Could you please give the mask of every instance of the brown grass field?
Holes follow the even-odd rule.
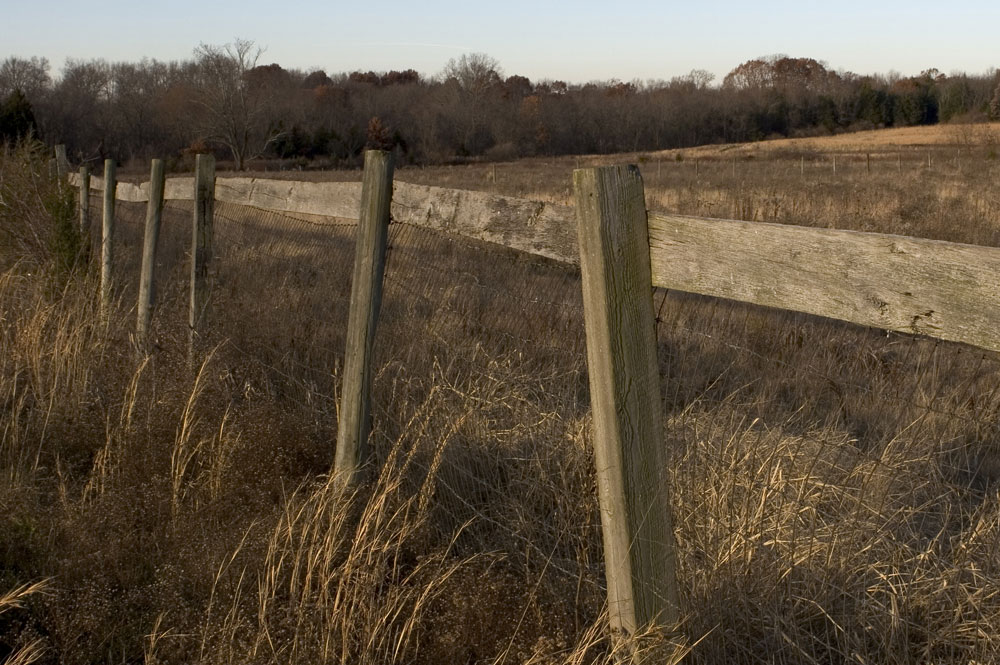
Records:
[[[99,312],[95,272],[62,226],[73,207],[45,173],[42,155],[18,148],[0,157],[0,657],[10,663],[531,663],[536,665],[612,663],[632,646],[693,663],[990,664],[1000,652],[1000,364],[994,353],[671,291],[654,292],[668,458],[662,477],[671,491],[685,616],[679,644],[653,632],[629,643],[608,641],[579,280],[573,269],[516,252],[396,224],[392,227],[373,391],[373,462],[355,493],[345,497],[326,481],[332,456],[353,252],[352,230],[223,205],[217,208],[217,257],[211,330],[198,342],[205,362],[189,368],[185,355],[186,206],[167,205],[151,355],[137,354],[132,337],[141,207],[119,205],[116,301],[105,321]],[[896,233],[1000,246],[1000,180],[993,126],[945,126],[650,154],[553,159],[398,170],[398,180],[570,203],[572,168],[605,163],[639,162],[650,208],[700,215]],[[259,173],[262,178],[359,179],[359,171]]]

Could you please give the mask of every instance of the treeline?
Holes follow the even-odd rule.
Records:
[[[243,169],[249,160],[264,157],[327,165],[355,162],[366,146],[396,150],[403,162],[428,163],[474,158],[510,159],[522,156],[621,152],[686,147],[708,143],[750,141],[776,136],[798,136],[1000,117],[1000,76],[944,74],[932,69],[912,78],[895,75],[864,76],[832,70],[813,59],[776,56],[743,62],[716,85],[711,74],[699,70],[665,81],[607,81],[577,84],[504,75],[496,61],[481,53],[450,60],[439,75],[429,78],[413,70],[341,73],[307,72],[259,62],[263,52],[252,42],[239,40],[227,46],[199,46],[191,60],[180,62],[68,61],[57,78],[52,78],[45,58],[9,58],[0,65],[0,134],[9,139],[31,131],[49,143],[62,142],[80,162],[112,157],[124,162],[158,156],[180,161],[197,152],[212,151]]]

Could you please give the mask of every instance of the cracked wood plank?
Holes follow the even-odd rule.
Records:
[[[697,218],[650,212],[649,231],[653,282],[656,286],[834,318],[866,326],[965,343],[1000,352],[1000,249],[893,235],[801,227],[775,224]]]

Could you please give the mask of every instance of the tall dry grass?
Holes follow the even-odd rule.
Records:
[[[351,252],[348,231],[301,226],[277,216],[221,206],[217,307],[198,367],[187,365],[181,282],[185,209],[179,206],[168,223],[153,355],[139,358],[130,343],[133,259],[121,258],[115,305],[106,324],[97,316],[95,281],[82,269],[56,290],[30,260],[11,260],[0,278],[0,585],[15,601],[0,601],[0,657],[11,662],[72,663],[612,663],[630,646],[608,641],[600,536],[590,445],[589,403],[577,275],[557,265],[414,229],[393,227],[374,384],[373,461],[355,492],[339,493],[326,476],[335,438],[337,381]],[[696,663],[983,663],[995,660],[1000,623],[1000,515],[997,454],[1000,364],[974,350],[679,294],[656,293],[669,466],[662,474],[672,493],[686,615],[683,645],[656,634],[636,637],[640,647]],[[766,178],[725,186],[733,165],[721,160],[703,196],[718,211],[745,201],[745,214],[777,222],[852,209],[846,218],[893,231],[902,223],[974,239],[997,191],[987,177],[970,174],[959,190],[933,189],[905,215],[878,184],[846,179],[823,196],[802,185],[799,156],[785,156]],[[700,186],[674,170],[657,185],[646,162],[648,193],[678,207]],[[122,253],[137,246],[137,236],[123,205]],[[44,207],[31,213],[41,232],[55,223]],[[557,200],[567,184],[560,179],[545,195]],[[948,226],[933,211],[960,211]],[[546,187],[536,174],[517,187]],[[760,191],[782,203],[761,203]]]

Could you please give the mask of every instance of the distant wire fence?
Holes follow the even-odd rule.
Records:
[[[212,291],[209,319],[199,337],[199,348],[221,356],[234,392],[286,401],[322,414],[328,427],[335,422],[338,369],[342,366],[356,223],[281,213],[219,201],[215,210],[215,250],[209,277]],[[187,341],[193,201],[168,200],[164,203],[156,261],[155,310],[149,338],[154,350],[179,358]],[[126,309],[136,307],[147,203],[117,201],[114,232],[114,296]],[[100,207],[92,204],[92,219],[100,219]],[[95,254],[99,254],[99,240],[95,240]]]
[[[216,283],[210,318],[206,325],[206,344],[210,348],[219,344],[260,367],[267,395],[300,401],[332,418],[336,411],[337,371],[343,364],[345,322],[348,313],[356,224],[287,215],[234,204],[218,203],[216,210]]]
[[[876,611],[848,600],[855,585],[880,608],[889,603],[896,572],[845,565],[846,553],[884,549],[884,562],[928,556],[950,561],[944,542],[955,528],[944,495],[973,510],[1000,477],[1000,360],[994,350],[650,285],[655,363],[663,407],[654,415],[634,413],[630,402],[616,406],[624,420],[662,422],[663,465],[650,475],[657,492],[669,488],[683,605],[705,607],[687,628],[690,635],[706,635],[701,653],[731,657],[748,633],[759,633],[762,650],[795,659],[813,636],[787,635],[798,613],[814,613],[828,641],[809,647],[818,663],[854,648],[856,615]],[[373,371],[374,465],[407,464],[422,471],[409,479],[415,496],[433,497],[434,526],[457,536],[453,546],[464,553],[502,552],[528,569],[582,588],[576,602],[593,607],[616,583],[617,563],[595,546],[602,519],[594,495],[594,462],[579,450],[583,433],[603,427],[591,410],[594,368],[587,369],[588,324],[580,266],[507,247],[498,230],[489,242],[448,230],[458,215],[439,213],[447,223],[422,223],[411,217],[390,221]],[[200,344],[225,356],[221,366],[237,391],[308,410],[328,432],[336,428],[358,222],[216,200],[210,314]],[[185,336],[193,202],[171,200],[164,207],[152,343],[179,348]],[[115,295],[127,306],[136,300],[146,203],[118,202],[115,232]],[[789,622],[768,627],[729,602],[734,578],[749,597],[776,597]],[[952,647],[958,653],[989,653],[997,638],[967,635],[957,622]],[[615,358],[633,343],[627,332],[591,356]],[[978,574],[998,583],[1000,572],[981,565]],[[633,315],[624,309],[610,325],[629,325]],[[630,400],[641,387],[626,380],[623,391]],[[614,515],[631,529],[635,514]],[[672,547],[672,538],[658,537],[657,547]],[[883,313],[893,305],[870,296]],[[512,205],[495,196],[493,210]],[[637,597],[645,580],[632,576]],[[905,621],[922,622],[916,607]],[[933,464],[935,481],[919,469]],[[863,323],[870,314],[843,314]],[[548,255],[566,255],[561,244]]]
[[[465,418],[449,440],[414,439],[411,464],[433,482],[435,525],[462,534],[455,548],[468,554],[503,551],[513,558],[578,584],[583,579],[591,604],[597,603],[602,582],[599,551],[593,551],[597,522],[579,523],[571,512],[579,507],[558,498],[556,487],[538,483],[540,476],[566,473],[567,450],[580,444],[563,436],[565,430],[579,431],[589,410],[582,300],[578,268],[558,261],[402,221],[392,221],[389,228],[385,275],[374,362],[375,466],[383,464],[397,441],[412,434],[408,414],[427,411],[439,430],[448,431],[456,414]],[[216,350],[212,366],[223,369],[235,394],[251,399],[265,398],[311,414],[332,440],[336,430],[357,228],[356,221],[264,210],[251,206],[215,201],[210,313],[199,346]],[[164,203],[156,264],[155,309],[149,338],[154,353],[182,363],[190,282],[192,201],[168,200]],[[127,308],[136,302],[147,202],[117,202],[114,244],[115,297]],[[571,470],[586,484],[588,467]],[[100,210],[92,196],[92,219],[100,219]],[[541,546],[557,541],[556,552]]]
[[[589,475],[589,468],[566,469],[566,460],[580,457],[566,452],[579,443],[564,435],[584,422],[589,406],[586,374],[583,305],[576,268],[504,247],[395,221],[389,225],[389,241],[375,365],[378,370],[373,405],[389,442],[406,436],[413,423],[393,421],[402,414],[438,407],[431,417],[442,419],[432,431],[453,432],[446,440],[419,440],[412,462],[430,479],[437,524],[448,532],[461,533],[455,547],[463,553],[500,552],[528,568],[576,582],[585,580],[591,593],[601,582],[598,551],[580,558],[595,542],[596,519],[582,524],[574,516],[578,505],[561,497],[551,479],[562,473],[579,475],[581,486]]]

